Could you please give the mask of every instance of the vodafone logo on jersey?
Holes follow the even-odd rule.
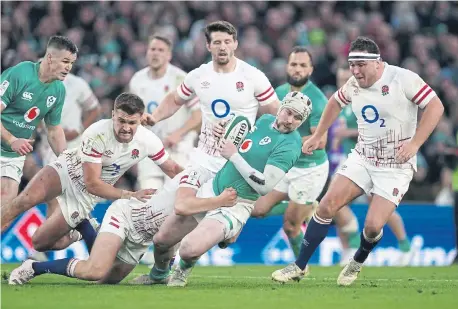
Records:
[[[40,113],[40,109],[37,107],[35,106],[31,108],[24,114],[24,118],[26,122],[30,122],[37,118],[38,117]]]
[[[246,139],[241,145],[239,149],[240,154],[241,153],[245,153],[248,152],[251,148],[253,144],[253,141],[250,139]]]

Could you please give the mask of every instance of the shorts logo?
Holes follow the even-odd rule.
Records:
[[[180,184],[187,184],[198,187],[199,189],[201,186],[201,184],[199,180],[199,174],[197,171],[191,170],[188,175],[184,175],[180,180]]]
[[[271,143],[271,138],[267,136],[263,138],[259,143],[259,145],[264,146],[262,145],[266,145],[270,143]]]
[[[62,169],[62,167],[61,163],[57,162],[54,163],[55,167],[56,167],[60,169]]]
[[[167,93],[169,92],[170,88],[167,84],[164,88],[164,92]]]
[[[0,86],[0,95],[3,96],[9,86],[9,82],[6,80],[2,82]]]
[[[77,217],[78,219],[79,214],[76,210],[75,212],[72,213],[71,217],[74,221]]]
[[[251,148],[253,144],[253,141],[250,139],[248,139],[244,141],[241,145],[239,149],[240,154],[241,153],[245,153],[248,152]]]
[[[47,98],[46,105],[49,109],[56,101],[56,97],[52,96],[48,96]]]
[[[389,94],[389,87],[387,85],[383,85],[385,86],[382,86],[382,96],[384,96],[388,94]]]
[[[240,81],[236,83],[236,88],[237,92],[238,92],[244,91],[244,86],[243,82]]]
[[[139,156],[139,150],[137,149],[133,149],[131,153],[131,158],[133,159],[137,159]]]
[[[114,153],[110,150],[108,150],[104,152],[104,156],[108,157],[109,159],[113,154]]]
[[[397,195],[398,197],[399,192],[400,191],[396,188],[394,188],[392,194],[392,195],[396,197]]]
[[[32,101],[32,99],[33,93],[29,92],[23,92],[22,97],[23,100]]]
[[[40,109],[38,107],[34,106],[35,107],[31,107],[24,115],[24,118],[26,122],[30,122],[34,120],[38,117],[40,113]]]

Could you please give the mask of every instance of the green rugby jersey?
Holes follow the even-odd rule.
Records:
[[[249,133],[244,141],[239,148],[239,154],[254,168],[263,174],[266,165],[272,165],[281,169],[286,173],[293,166],[300,156],[301,150],[301,138],[297,130],[287,134],[283,134],[272,127],[276,117],[272,115],[263,115],[256,121],[254,130]],[[216,195],[222,194],[225,188],[231,187],[235,189],[239,197],[253,201],[258,199],[259,195],[245,180],[235,167],[233,163],[228,161],[220,171],[216,175],[213,181],[213,190]]]
[[[1,74],[0,94],[2,103],[5,107],[1,114],[1,120],[4,127],[13,135],[18,138],[30,138],[43,118],[46,124],[54,126],[60,124],[62,110],[66,94],[64,85],[61,80],[56,80],[50,83],[43,83],[39,80],[38,75],[40,63],[27,61],[19,63],[15,66],[8,69]],[[20,155],[14,152],[8,144],[2,140],[1,143],[1,151],[0,155],[3,157],[19,157]]]
[[[301,90],[301,92],[309,97],[312,103],[312,110],[311,114],[308,118],[298,129],[298,131],[301,137],[312,135],[311,128],[313,127],[317,127],[324,109],[328,101],[323,92],[312,82],[308,81]],[[328,159],[325,149],[314,150],[312,155],[306,155],[301,152],[301,155],[298,161],[296,162],[295,167],[302,168],[314,167],[325,163]],[[275,89],[277,96],[281,101],[291,90],[291,85],[287,83],[280,86]]]

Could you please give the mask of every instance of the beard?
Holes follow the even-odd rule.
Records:
[[[291,75],[287,74],[287,82],[291,85],[295,87],[301,87],[305,85],[308,81],[309,80],[309,76],[306,76],[302,78],[298,79],[293,78]]]

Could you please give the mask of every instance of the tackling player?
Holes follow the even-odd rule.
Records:
[[[373,195],[366,217],[364,228],[361,234],[361,244],[354,256],[341,272],[336,283],[340,285],[350,285],[355,281],[365,260],[383,236],[383,228],[393,212],[399,204],[407,190],[416,168],[416,153],[434,129],[442,116],[444,109],[441,101],[433,90],[416,74],[411,71],[391,65],[381,60],[379,47],[372,39],[359,37],[351,43],[348,59],[353,76],[330,98],[316,131],[309,140],[304,143],[302,151],[308,155],[320,146],[322,136],[339,116],[342,108],[350,104],[358,120],[358,143],[333,179],[328,190],[307,228],[299,256],[295,262],[280,270],[275,271],[272,275],[273,281],[284,282],[301,277],[308,262],[313,253],[326,236],[332,220],[338,210],[365,192]],[[425,109],[417,129],[417,116],[418,108]]]
[[[3,225],[9,222],[22,212],[27,210],[38,204],[56,197],[60,207],[33,235],[32,240],[35,250],[40,251],[65,248],[76,239],[61,238],[85,219],[87,219],[94,206],[102,199],[116,200],[134,197],[140,200],[148,199],[153,191],[142,190],[135,192],[118,189],[113,186],[120,177],[131,167],[147,156],[161,167],[166,174],[172,178],[183,169],[170,159],[159,138],[139,124],[144,110],[143,101],[135,94],[123,93],[116,98],[111,119],[101,120],[91,125],[83,134],[80,148],[65,151],[56,161],[45,167],[32,179],[24,190],[9,204],[5,206],[1,216],[1,221]],[[93,243],[87,243],[90,252]]]
[[[149,66],[135,73],[129,84],[130,91],[142,98],[146,106],[145,113],[152,113],[158,105],[170,91],[177,88],[184,80],[186,73],[170,63],[172,56],[173,45],[171,41],[166,37],[157,34],[150,37],[148,48],[146,56]],[[195,130],[200,126],[201,120],[201,113],[197,98],[188,101],[169,118],[154,125],[151,130],[162,140],[167,151],[169,151],[171,158],[182,166],[187,166],[188,156],[192,150],[197,136]],[[141,189],[151,188],[158,189],[164,184],[164,173],[150,160],[145,159],[139,162],[138,167],[138,181]]]
[[[298,256],[303,236],[301,226],[305,219],[309,217],[318,204],[316,200],[322,192],[328,178],[329,164],[325,149],[327,137],[325,133],[317,150],[310,156],[302,154],[294,166],[269,194],[258,199],[253,210],[252,216],[261,217],[265,215],[278,203],[289,198],[289,204],[284,214],[284,222],[283,227],[296,257]],[[304,143],[315,131],[327,101],[326,97],[318,87],[309,79],[313,71],[313,64],[310,52],[304,47],[295,47],[291,52],[288,58],[287,69],[287,76],[288,82],[276,88],[276,92],[279,98],[283,99],[290,91],[300,91],[311,99],[313,108],[310,116],[298,129]]]
[[[32,135],[43,118],[47,128],[47,137],[53,152],[58,155],[67,148],[64,132],[61,126],[61,114],[66,93],[65,88],[62,82],[69,73],[77,57],[78,48],[68,38],[60,36],[52,36],[48,42],[44,59],[36,63],[28,61],[22,62],[8,69],[1,74],[0,94],[1,98],[1,150],[0,154],[1,172],[1,192],[2,208],[17,196],[19,186],[23,172],[23,168],[26,155],[33,151],[33,142]]]

